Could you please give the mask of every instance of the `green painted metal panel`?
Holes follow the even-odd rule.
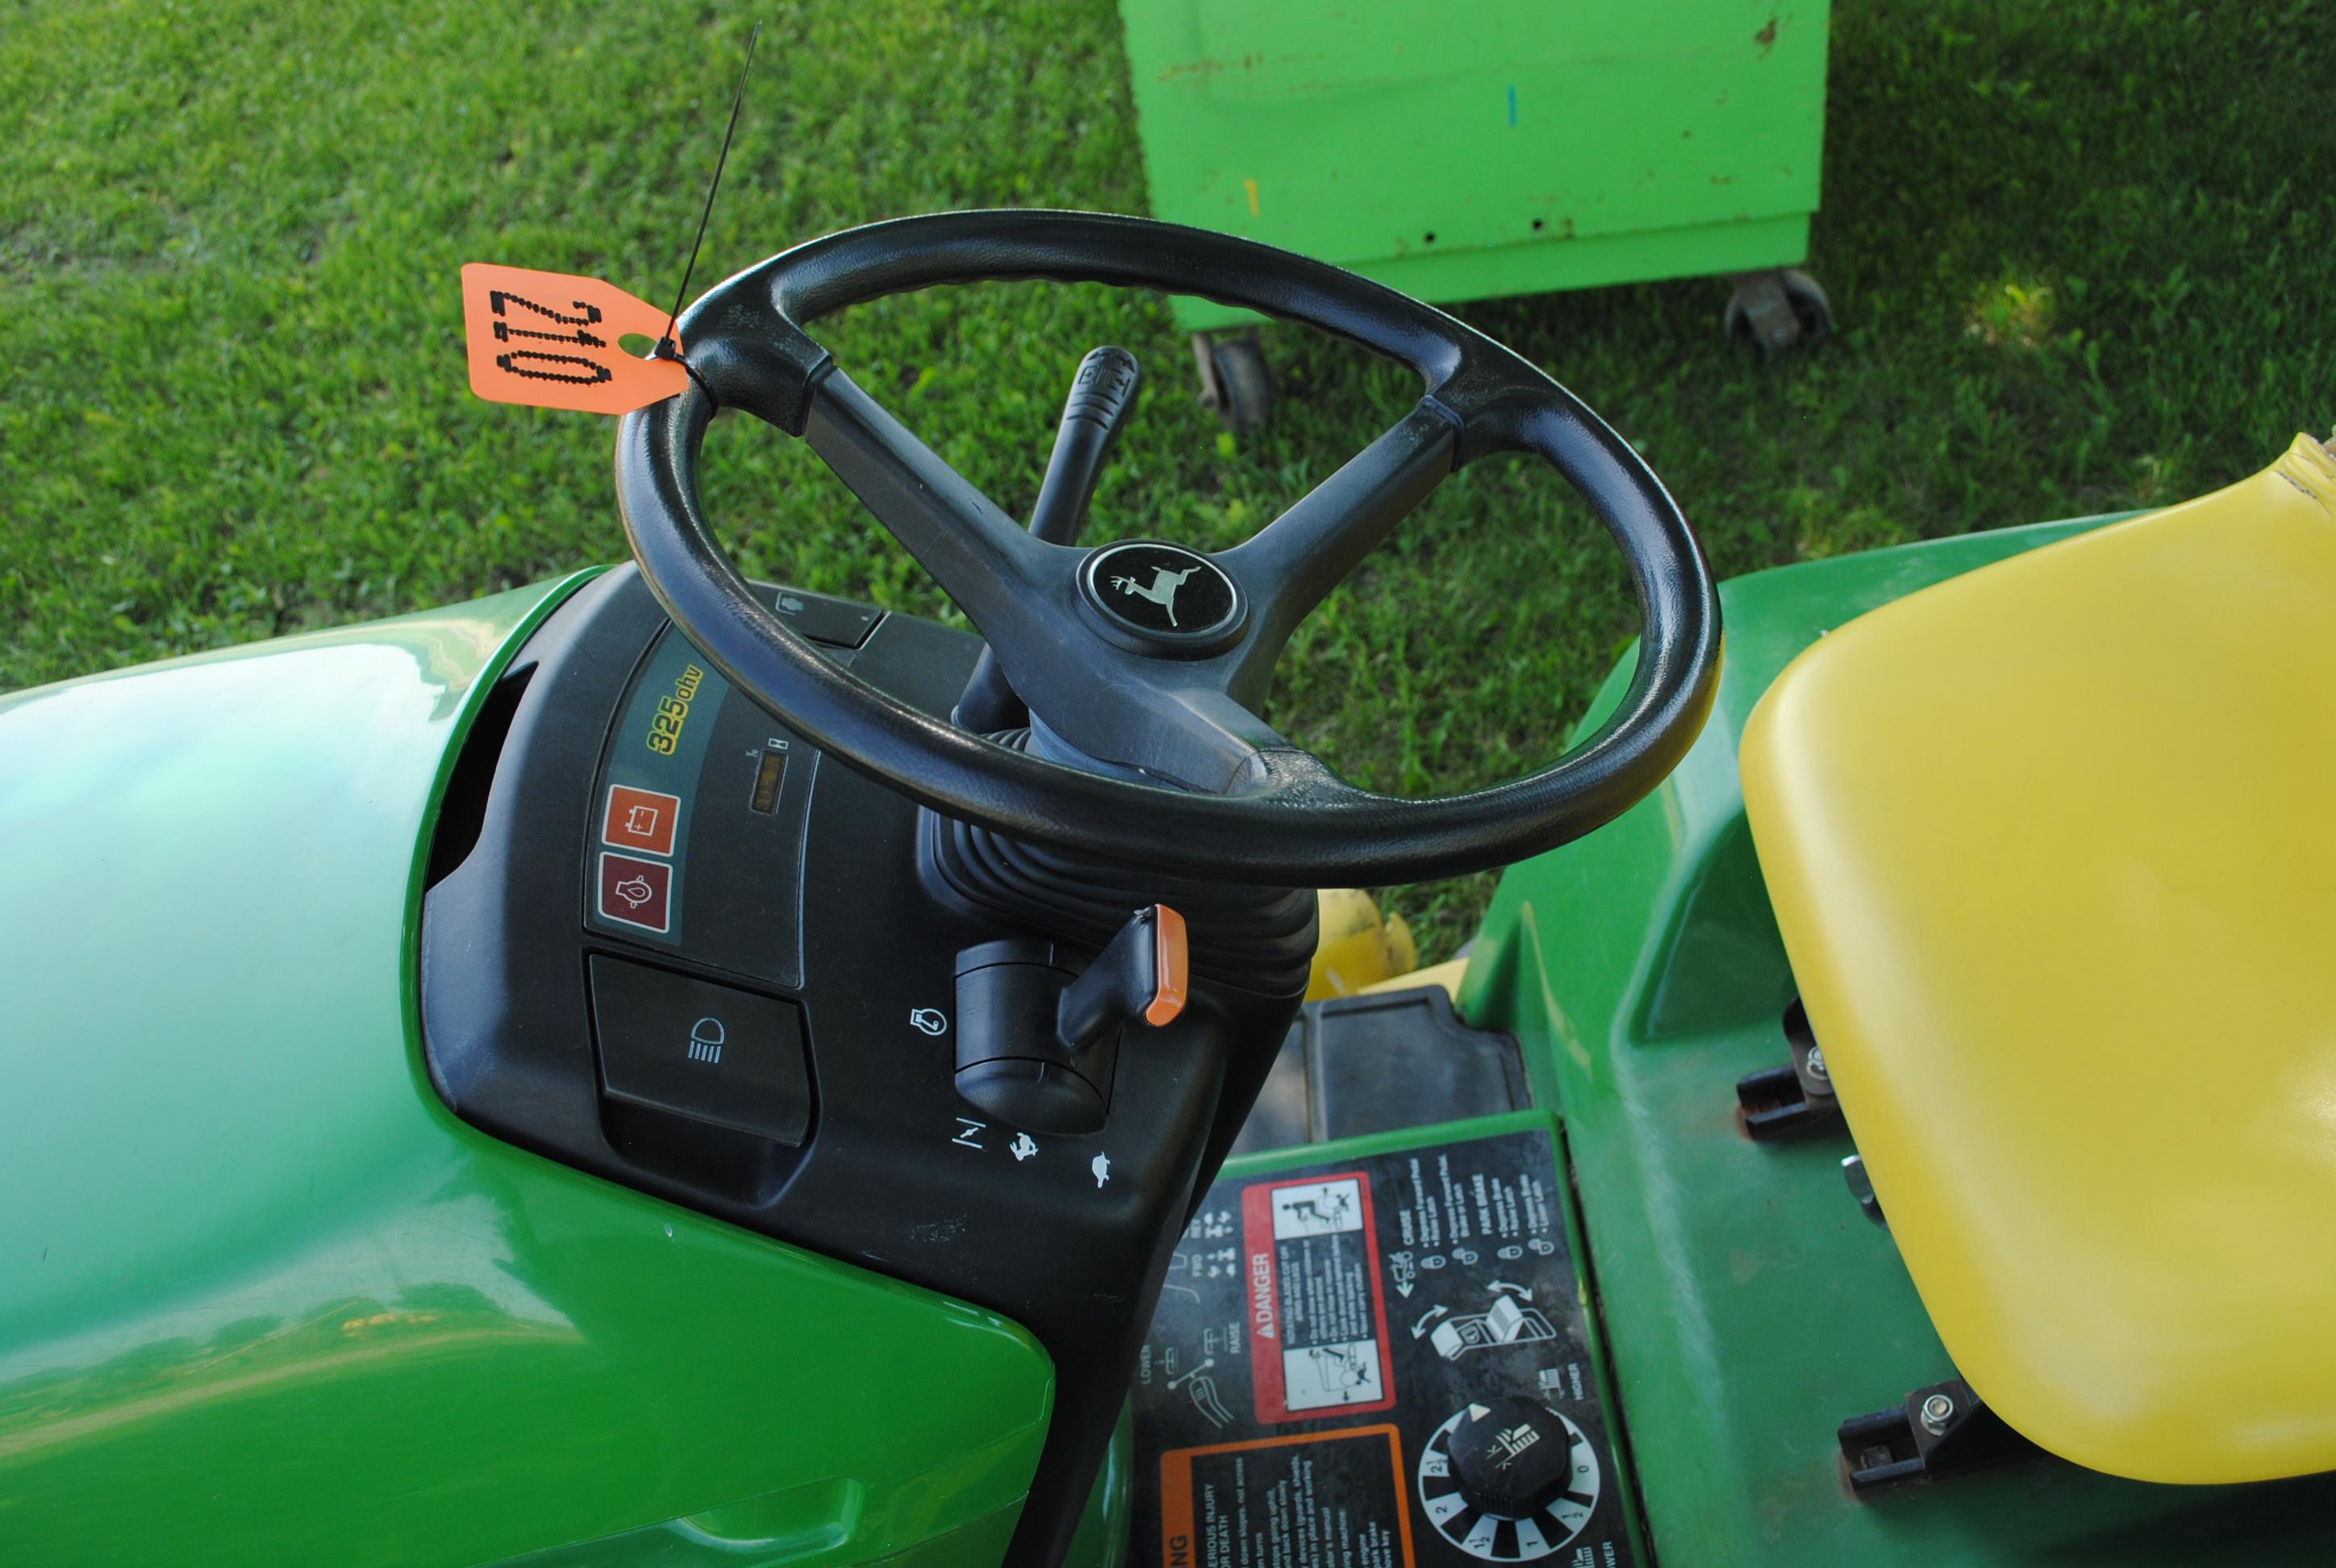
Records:
[[[437,612],[41,688],[0,700],[0,1557],[26,1562],[450,1563],[529,1555],[599,1563],[992,1562],[1010,1533],[1049,1417],[1053,1373],[1034,1340],[996,1316],[815,1257],[540,1160],[458,1123],[429,1086],[419,1053],[414,966],[425,844],[455,742],[511,648],[574,581]]]
[[[1134,102],[1154,215],[1267,241],[1348,267],[1423,297],[1442,301],[1791,264],[1806,255],[1808,216],[1818,204],[1828,15],[1825,0],[1651,0],[1630,5],[1520,0],[1465,0],[1427,13],[1385,0],[1307,0],[1261,6],[1237,0],[1122,0]],[[1177,301],[1179,324],[1202,330],[1240,316],[1199,300]]]
[[[1511,870],[1499,887],[1463,998],[1471,1020],[1520,1036],[1539,1101],[1561,1108],[1634,1469],[1658,1558],[1693,1564],[2185,1564],[2214,1562],[2324,1562],[2336,1480],[2322,1478],[2242,1488],[2153,1487],[2045,1460],[1855,1502],[1840,1475],[1834,1430],[1847,1417],[1894,1407],[1907,1391],[1952,1373],[1887,1236],[1860,1215],[1838,1173],[1846,1137],[1757,1145],[1739,1131],[1733,1110],[1737,1077],[1787,1060],[1780,1017],[1795,989],[1744,827],[1734,748],[1750,707],[1791,657],[1835,626],[1931,583],[2113,520],[2091,519],[1958,538],[1755,574],[1723,585],[1728,659],[1713,718],[1688,758],[1660,790],[1601,833]],[[1627,660],[1584,723],[1594,723],[1626,684]]]

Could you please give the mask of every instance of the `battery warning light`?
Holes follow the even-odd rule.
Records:
[[[676,795],[618,784],[610,787],[604,815],[602,839],[610,847],[666,856],[674,852],[680,802]]]

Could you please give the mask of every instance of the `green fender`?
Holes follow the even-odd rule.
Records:
[[[44,687],[0,699],[0,1554],[15,1562],[457,1563],[524,1556],[608,1563],[994,1562],[1014,1524],[1049,1417],[1053,1374],[1044,1351],[1014,1324],[584,1176],[487,1138],[448,1114],[426,1078],[419,1050],[414,959],[426,847],[455,741],[515,644],[580,578],[445,610]]]

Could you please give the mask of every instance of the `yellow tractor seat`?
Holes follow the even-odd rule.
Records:
[[[2049,1452],[2101,1471],[2154,1482],[2224,1483],[2336,1469],[2336,460],[2302,436],[2273,467],[2217,494],[2017,557],[1904,598],[1825,636],[1784,672],[1751,716],[1740,747],[1744,794],[1761,863],[1805,1006],[1893,1235],[1956,1369],[2011,1427]]]

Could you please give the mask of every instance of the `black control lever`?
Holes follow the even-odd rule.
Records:
[[[1163,1027],[1181,1013],[1188,987],[1187,940],[1183,917],[1165,904],[1157,904],[1136,912],[1079,979],[1064,990],[1056,1012],[1056,1036],[1075,1055],[1084,1052],[1110,1031],[1139,1018],[1153,1027]]]
[[[1188,990],[1190,966],[1183,916],[1163,904],[1140,909],[1082,974],[1073,976],[1055,943],[1030,939],[1010,939],[969,948],[958,955],[956,1087],[965,1098],[1009,1125],[1040,1133],[1083,1134],[1098,1131],[1105,1121],[1123,1027],[1135,1022],[1163,1027],[1182,1014]]]
[[[1028,526],[1029,531],[1047,542],[1067,545],[1076,542],[1104,465],[1141,388],[1141,370],[1135,357],[1125,349],[1106,346],[1091,349],[1079,365],[1062,414],[1056,441]],[[959,727],[985,734],[1013,728],[1027,722],[1027,709],[1010,687],[991,652],[984,648],[953,716]]]
[[[1031,533],[1052,543],[1074,544],[1084,523],[1101,470],[1141,390],[1141,370],[1135,356],[1124,349],[1105,345],[1090,350],[1079,365],[1065,404],[1056,442],[1028,527]]]

